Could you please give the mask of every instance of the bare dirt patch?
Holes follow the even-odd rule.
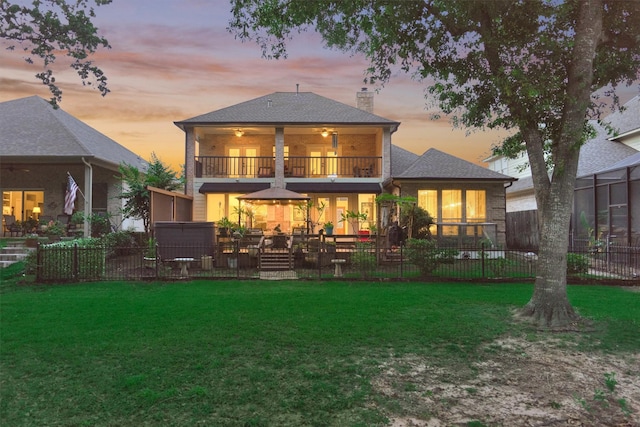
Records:
[[[580,352],[572,345],[560,340],[551,340],[531,342],[518,338],[509,338],[494,342],[484,348],[482,359],[459,369],[445,368],[431,365],[428,359],[409,356],[381,366],[381,374],[372,382],[375,391],[387,398],[386,413],[393,427],[486,426],[640,426],[640,354],[616,356]]]

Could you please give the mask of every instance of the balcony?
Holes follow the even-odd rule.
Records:
[[[340,178],[380,178],[382,171],[382,158],[369,156],[357,157],[289,157],[284,160],[284,177],[289,178],[325,178],[330,175]],[[195,156],[195,174],[197,178],[269,178],[275,176],[275,159],[271,157],[239,157],[217,156]]]

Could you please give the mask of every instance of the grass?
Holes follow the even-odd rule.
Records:
[[[394,283],[216,281],[168,283],[93,283],[59,286],[2,286],[0,360],[2,369],[0,415],[4,425],[36,426],[47,425],[127,425],[306,426],[358,426],[385,425],[383,397],[372,395],[370,381],[384,363],[407,354],[428,355],[433,362],[452,369],[463,369],[483,355],[480,346],[508,333],[521,335],[523,326],[510,323],[511,308],[524,305],[532,293],[532,285],[493,285]],[[569,287],[570,296],[580,313],[597,321],[595,331],[585,340],[608,351],[638,351],[640,347],[640,294],[616,288]]]

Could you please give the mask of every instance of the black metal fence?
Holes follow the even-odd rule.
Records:
[[[375,244],[366,242],[356,242],[349,247],[323,243],[312,245],[298,245],[280,250],[289,261],[284,268],[267,264],[265,252],[256,247],[241,247],[238,242],[227,242],[213,247],[199,247],[192,245],[175,245],[164,252],[171,255],[149,254],[146,247],[121,247],[109,248],[101,246],[85,247],[75,243],[40,245],[33,258],[36,280],[40,282],[65,282],[122,280],[245,279],[324,279],[341,278],[351,280],[399,280],[523,281],[534,280],[537,270],[537,256],[534,252],[484,248],[470,249],[426,249],[412,250],[402,246],[392,249],[376,249]],[[600,251],[587,250],[570,252],[568,256],[568,282],[613,283],[640,285],[640,247],[610,247]],[[189,257],[179,257],[179,253],[188,253]]]

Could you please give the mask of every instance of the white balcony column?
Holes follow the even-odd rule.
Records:
[[[84,172],[84,196],[80,196],[84,198],[84,211],[86,215],[92,214],[93,184],[93,168],[91,164],[85,160],[84,156],[82,160],[85,165]],[[91,229],[89,221],[85,220],[83,227],[83,233],[84,237],[91,237]]]
[[[279,127],[275,129],[275,175],[274,186],[277,188],[285,188],[284,177],[284,128]]]
[[[194,191],[195,167],[195,143],[196,145],[194,128],[188,127],[190,128],[186,128],[185,137],[185,195],[193,196]]]
[[[381,181],[383,182],[387,179],[391,177],[391,132],[389,128],[384,128],[382,136],[382,170]]]

